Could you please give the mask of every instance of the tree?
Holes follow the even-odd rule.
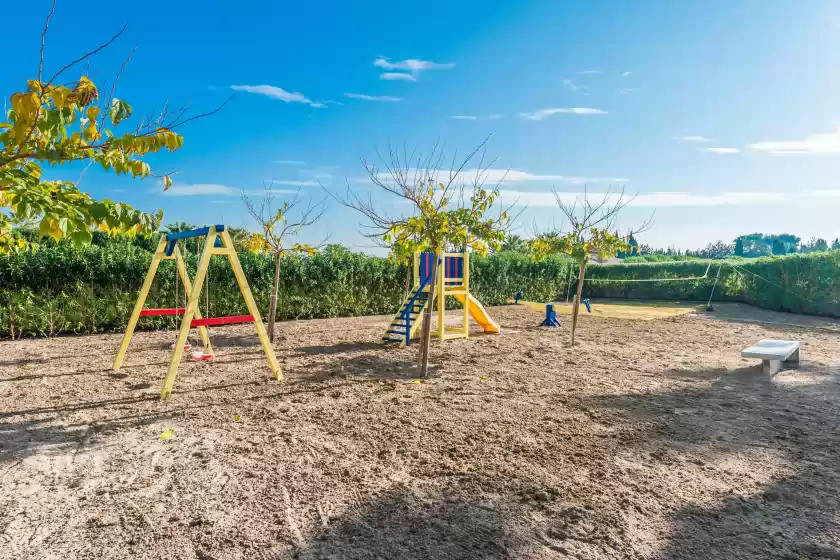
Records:
[[[608,191],[600,201],[594,202],[590,199],[588,192],[584,189],[583,199],[570,203],[565,201],[561,193],[553,189],[556,201],[563,216],[570,223],[570,230],[561,236],[538,235],[532,245],[535,258],[541,259],[553,254],[565,254],[570,256],[579,264],[579,272],[576,296],[573,306],[571,334],[571,346],[575,345],[575,336],[584,279],[588,263],[594,258],[602,260],[630,248],[628,240],[634,232],[622,237],[612,232],[619,212],[636,197],[625,197],[623,189],[617,192]],[[634,233],[646,230],[652,224],[649,220]]]
[[[617,253],[617,257],[622,259],[630,257],[639,255],[639,245],[635,237],[631,233],[627,240],[628,247],[626,251],[620,249]]]
[[[836,239],[832,242],[831,249],[834,250],[840,250],[840,238],[834,238]]]
[[[718,241],[718,242],[709,244],[703,249],[693,252],[693,256],[700,258],[713,259],[723,259],[733,254],[734,250],[734,245]]]
[[[265,192],[259,204],[254,201],[243,191],[242,198],[249,213],[258,224],[262,231],[250,235],[247,244],[249,250],[273,255],[275,263],[274,279],[270,298],[268,332],[270,341],[275,342],[275,328],[280,277],[280,268],[282,257],[292,254],[314,254],[318,249],[310,245],[296,242],[289,244],[288,238],[297,236],[302,229],[318,222],[323,216],[325,209],[322,205],[309,204],[299,212],[301,202],[299,189],[291,200],[275,201],[270,182],[265,184]]]
[[[35,79],[29,80],[25,89],[11,95],[5,122],[0,122],[0,252],[25,247],[26,242],[11,235],[13,225],[37,220],[40,234],[58,240],[66,236],[78,244],[90,243],[93,230],[127,234],[148,233],[158,229],[162,211],[151,214],[141,212],[126,204],[105,199],[98,201],[78,189],[77,182],[59,180],[47,181],[42,178],[43,167],[76,163],[88,167],[95,165],[118,174],[141,178],[152,176],[162,179],[164,191],[172,185],[170,174],[154,175],[144,156],[163,150],[174,151],[182,147],[183,139],[174,129],[202,115],[186,118],[184,109],[171,116],[165,108],[156,118],[143,119],[130,125],[134,129],[120,134],[114,131],[121,124],[130,122],[133,112],[132,105],[114,95],[120,75],[131,58],[130,53],[105,96],[85,74],[73,79],[67,79],[66,72],[108,47],[125,31],[125,26],[107,41],[70,62],[51,75],[44,73],[44,52],[46,36],[55,8],[54,2],[43,29],[38,68]]]
[[[772,254],[778,256],[787,254],[787,248],[784,242],[777,238],[773,241],[772,246]]]
[[[639,245],[637,241],[631,232],[628,239],[628,244],[630,247],[630,256],[635,256],[639,254]]]
[[[754,233],[743,235],[738,238],[741,242],[743,252],[742,256],[750,258],[764,256],[772,255],[772,238],[760,233]]]
[[[803,243],[801,249],[802,253],[807,253],[821,251],[825,251],[829,249],[829,246],[826,240],[822,238],[817,238],[813,237],[809,243]]]
[[[527,249],[527,244],[525,240],[519,235],[512,234],[507,236],[505,240],[502,244],[499,250],[504,251],[521,252]]]
[[[361,213],[367,222],[362,225],[366,237],[389,249],[391,257],[400,263],[409,263],[416,251],[440,252],[448,248],[462,250],[468,248],[482,255],[501,247],[513,219],[509,214],[510,206],[500,211],[497,217],[487,217],[500,195],[499,187],[503,176],[491,190],[483,188],[492,162],[485,166],[483,152],[487,139],[458,164],[454,155],[447,171],[443,171],[447,154],[437,142],[428,156],[423,156],[414,151],[401,153],[390,147],[387,160],[376,150],[385,171],[364,159],[363,165],[376,192],[410,204],[413,213],[393,215],[381,209],[370,192],[367,197],[348,187],[344,197],[335,196],[341,203]],[[429,296],[423,322],[423,334],[419,357],[421,376],[426,377],[431,333],[431,316],[436,295],[437,266],[433,266],[430,279]],[[465,167],[477,158],[477,166],[471,179],[466,179]]]
[[[735,240],[734,253],[735,256],[742,257],[744,256],[744,248],[743,241],[740,237]]]
[[[233,242],[234,247],[238,251],[248,250],[248,245],[250,237],[250,232],[245,227],[228,227],[227,230]]]
[[[189,223],[184,221],[180,221],[178,222],[174,222],[166,225],[164,229],[165,233],[180,233],[198,228],[198,226]]]
[[[829,248],[828,244],[826,240],[822,238],[818,238],[812,245],[815,251],[827,251]]]
[[[792,234],[783,233],[775,236],[774,237],[784,244],[786,249],[786,253],[796,253],[798,250],[801,238]]]

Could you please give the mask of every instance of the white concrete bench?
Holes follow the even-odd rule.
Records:
[[[764,339],[742,351],[742,357],[747,358],[754,358],[761,359],[764,373],[772,375],[780,370],[783,362],[787,364],[795,365],[799,364],[800,358],[800,342],[794,341]]]

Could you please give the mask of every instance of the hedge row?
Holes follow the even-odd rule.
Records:
[[[34,252],[0,257],[0,337],[123,330],[151,259],[150,244],[117,240],[79,250],[63,244],[44,247]],[[736,261],[694,261],[589,266],[583,294],[592,298],[620,298],[706,301],[720,268],[720,279],[715,294],[715,301],[745,301],[768,309],[833,316],[840,316],[840,251]],[[302,319],[394,313],[400,305],[407,269],[383,258],[348,251],[340,246],[331,246],[313,257],[287,257],[282,264],[277,319]],[[508,252],[486,257],[471,257],[471,289],[485,305],[500,305],[521,289],[526,299],[540,301],[563,299],[575,291],[577,268],[570,260],[558,258],[536,263],[519,253]],[[232,273],[225,259],[213,259],[209,275],[209,298],[201,297],[201,311],[209,316],[232,315],[246,313]],[[267,308],[273,276],[273,260],[263,255],[243,253],[239,256],[253,293],[263,314]],[[162,263],[147,307],[172,307],[183,302],[182,286],[176,302],[174,265],[170,260]],[[140,328],[172,327],[174,318],[142,318]],[[186,255],[192,275],[195,271],[195,253]],[[708,276],[694,280],[664,281],[703,276],[708,267]],[[656,280],[643,282],[618,282],[614,280]]]

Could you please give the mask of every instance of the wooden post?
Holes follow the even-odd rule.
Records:
[[[445,261],[446,263],[446,254],[442,250],[440,258],[442,262],[440,266],[440,272],[437,278],[436,277],[438,294],[437,296],[438,316],[437,320],[439,343],[442,344],[445,339],[445,301],[446,279],[447,281]]]
[[[163,258],[166,244],[166,236],[162,235],[160,241],[151,261],[148,271],[129,320],[120,346],[112,367],[113,370],[119,370],[122,365],[127,350],[138,320],[151,286],[160,262]],[[14,330],[12,330],[12,338],[14,338]]]
[[[566,297],[566,302],[570,301],[569,300],[570,288],[572,280],[572,276],[573,266],[569,266],[568,269],[568,279]]]
[[[428,362],[428,358],[431,335],[431,323],[432,307],[434,303],[434,299],[436,288],[438,251],[435,251],[435,261],[432,267],[429,288],[429,299],[426,307],[426,311],[423,320],[423,336],[420,353],[420,369],[421,377],[427,377]]]
[[[281,256],[280,252],[275,252],[275,265],[274,278],[271,296],[270,299],[268,322],[268,336],[271,343],[273,343],[275,339],[275,325],[276,319],[277,299],[279,287],[280,273]]]
[[[464,300],[463,319],[464,323],[464,333],[467,338],[469,337],[469,297],[470,293],[469,286],[469,252],[465,247],[464,251],[463,264],[463,278]]]
[[[263,350],[266,356],[270,369],[278,381],[283,381],[283,374],[272,345],[266,332],[260,313],[248,284],[239,260],[232,240],[227,230],[224,230],[221,234],[222,243],[227,249],[227,255],[250,315],[254,318],[254,324]]]
[[[577,323],[580,303],[582,292],[583,282],[587,264],[584,260],[580,265],[578,283],[576,291],[576,295],[573,307],[571,334],[571,345],[574,346],[575,342],[575,334]]]

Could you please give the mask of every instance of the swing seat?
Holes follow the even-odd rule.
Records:
[[[208,318],[192,319],[190,326],[191,328],[203,326],[215,326],[233,324],[247,323],[254,322],[255,318],[251,315],[241,315],[239,316],[213,317]]]
[[[182,315],[186,312],[185,308],[161,308],[157,309],[153,308],[147,309],[142,309],[140,313],[140,317],[151,316],[159,316],[178,315]]]
[[[188,351],[192,349],[192,347],[190,343],[188,342],[186,342],[183,347],[184,351]],[[171,346],[171,347],[174,351],[175,348],[175,346],[174,342]]]
[[[204,353],[203,351],[193,351],[190,356],[192,360],[197,361],[208,361],[214,358],[213,354]]]

